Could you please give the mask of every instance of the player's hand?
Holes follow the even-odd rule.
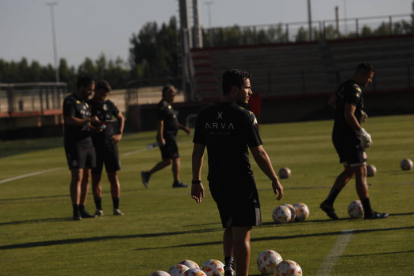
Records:
[[[191,129],[190,128],[185,126],[183,129],[187,134],[188,135],[190,135],[191,131]]]
[[[158,142],[160,147],[165,146],[166,143],[164,138],[160,138],[160,140]]]
[[[91,117],[90,121],[92,122],[90,123],[96,126],[100,126],[104,123],[102,122],[101,122],[97,116],[92,116],[94,117]]]
[[[368,118],[367,112],[366,114],[362,109],[361,111],[361,118],[360,119],[361,123],[366,122]]]
[[[278,195],[277,198],[277,200],[280,200],[283,196],[284,195],[284,191],[283,187],[280,182],[279,179],[277,179],[272,181],[272,186],[274,193],[274,194]]]
[[[364,128],[362,128],[357,132],[361,137],[362,143],[364,148],[369,148],[373,143],[371,136],[368,132],[366,132]]]
[[[115,134],[117,135],[113,135],[111,138],[111,142],[114,143],[114,144],[119,142],[122,138],[122,134]]]
[[[199,184],[192,184],[191,187],[191,195],[194,200],[195,200],[197,204],[201,202],[203,197],[204,199],[204,188],[202,183]]]

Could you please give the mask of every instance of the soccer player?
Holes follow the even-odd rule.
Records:
[[[107,99],[108,95],[111,90],[110,84],[106,81],[101,81],[96,84],[96,88],[94,96],[88,102],[91,108],[92,116],[96,116],[99,120],[96,129],[92,134],[92,138],[97,158],[96,167],[92,169],[92,188],[96,209],[95,216],[103,216],[102,201],[102,196],[101,177],[104,163],[106,170],[108,179],[110,183],[113,206],[113,215],[123,215],[119,208],[120,200],[120,184],[117,172],[121,169],[118,150],[118,143],[122,138],[125,121],[124,117],[113,102]],[[117,118],[118,124],[113,121],[113,117]]]
[[[145,188],[148,188],[151,175],[160,170],[172,164],[173,179],[174,181],[172,187],[175,188],[183,188],[189,186],[182,183],[179,176],[180,170],[180,160],[178,147],[176,139],[178,129],[184,130],[189,135],[191,130],[187,127],[179,123],[177,119],[176,113],[172,107],[171,104],[174,100],[176,93],[174,86],[168,85],[163,88],[162,93],[162,100],[158,103],[156,111],[157,129],[157,136],[156,138],[161,151],[162,161],[158,162],[150,171],[142,171],[141,174],[142,181]]]
[[[91,137],[90,123],[98,121],[96,117],[91,117],[91,111],[89,106],[86,101],[94,90],[95,84],[93,80],[87,77],[80,77],[77,82],[77,91],[71,94],[64,99],[63,105],[64,127],[64,147],[69,168],[71,171],[71,178],[70,189],[71,199],[73,206],[73,220],[80,220],[83,218],[91,218],[95,216],[89,214],[85,209],[89,178],[91,168],[95,166],[96,159]]]
[[[273,168],[270,160],[262,144],[255,115],[241,106],[247,104],[252,94],[250,79],[250,73],[236,69],[224,72],[222,81],[223,95],[222,102],[207,108],[200,112],[197,118],[193,143],[192,166],[193,176],[191,193],[192,197],[197,203],[201,203],[204,193],[204,189],[201,179],[201,173],[205,148],[207,147],[209,171],[208,176],[210,192],[217,205],[224,230],[223,243],[223,248],[225,260],[225,276],[235,275],[234,266],[238,276],[247,276],[250,262],[250,235],[252,227],[262,223],[259,199],[253,174],[250,165],[248,149],[249,148],[257,164],[272,182],[272,188],[279,201],[283,195],[283,188]]]
[[[368,187],[367,182],[367,171],[366,166],[367,156],[365,151],[372,143],[371,136],[362,128],[361,123],[367,115],[363,112],[364,102],[361,87],[366,87],[372,80],[375,73],[375,69],[372,65],[365,63],[361,63],[357,67],[353,78],[342,83],[329,100],[329,105],[335,108],[335,116],[332,137],[334,146],[339,156],[340,161],[344,166],[344,170],[337,178],[326,200],[320,204],[320,208],[327,213],[329,217],[335,220],[339,219],[334,209],[333,205],[336,198],[345,185],[355,176],[357,193],[364,209],[364,219],[382,219],[387,217],[388,213],[380,213],[373,211],[371,207]]]

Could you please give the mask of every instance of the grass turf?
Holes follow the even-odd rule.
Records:
[[[75,222],[71,220],[71,205],[69,195],[69,172],[67,168],[61,138],[0,142],[0,181],[10,178],[53,168],[57,170],[0,184],[0,275],[147,275],[156,270],[168,271],[170,267],[184,259],[190,259],[200,264],[211,258],[223,259],[221,247],[222,231],[216,206],[209,193],[199,206],[189,197],[190,189],[172,189],[171,168],[165,169],[152,176],[149,189],[145,189],[141,183],[139,172],[150,168],[161,159],[158,149],[145,150],[146,145],[154,141],[154,131],[125,136],[119,144],[122,164],[120,176],[122,190],[121,209],[126,215],[119,218],[111,214],[112,206],[107,179],[103,180],[103,217]],[[279,203],[272,192],[270,182],[251,159],[260,195],[264,225],[253,229],[250,275],[259,275],[256,265],[256,259],[260,252],[269,249],[277,250],[284,259],[294,260],[300,264],[305,275],[316,275],[320,266],[335,245],[342,230],[355,230],[341,256],[337,260],[330,275],[411,275],[414,268],[414,207],[410,204],[414,190],[414,171],[401,171],[398,163],[405,158],[414,159],[414,116],[371,117],[364,126],[373,137],[374,145],[367,151],[369,162],[377,167],[377,175],[369,179],[372,206],[375,210],[390,212],[390,217],[384,220],[369,221],[348,219],[347,205],[357,198],[353,179],[340,194],[335,205],[340,221],[329,220],[319,207],[342,168],[330,140],[332,121],[261,125],[260,129],[265,148],[270,156],[275,170],[286,166],[292,170],[292,177],[281,181],[285,188],[285,196]],[[280,204],[298,202],[307,203],[311,215],[306,222],[277,225],[272,223],[271,211]],[[181,179],[188,184],[191,179],[191,138],[180,132],[179,139],[181,162]],[[87,208],[91,213],[94,209],[93,198],[90,194]],[[202,173],[205,180],[207,169],[206,165]]]

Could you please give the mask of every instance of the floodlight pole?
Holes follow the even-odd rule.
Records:
[[[347,11],[346,0],[344,0],[344,14],[345,30],[345,35],[348,35],[348,31],[347,20]]]
[[[309,36],[309,41],[312,41],[313,40],[312,23],[312,19],[311,4],[311,0],[309,0],[307,1],[308,5],[307,4],[308,8],[308,20]]]
[[[60,82],[59,73],[57,52],[56,35],[55,29],[54,10],[54,6],[57,5],[57,2],[50,2],[45,4],[48,6],[50,6],[51,10],[51,15],[52,33],[52,37],[54,56],[55,74],[57,83]]]
[[[211,31],[212,26],[212,22],[211,9],[211,5],[215,2],[211,1],[204,1],[205,5],[207,5],[208,11],[208,15],[209,31],[209,37],[210,47],[212,47],[212,29]]]

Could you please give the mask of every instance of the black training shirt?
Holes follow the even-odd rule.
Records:
[[[97,116],[99,120],[105,124],[106,128],[101,132],[95,132],[92,137],[100,140],[100,142],[111,143],[111,137],[117,133],[117,125],[114,120],[112,116],[117,117],[119,113],[119,109],[117,107],[113,102],[109,100],[105,100],[104,102],[98,102],[92,99],[87,101],[91,108],[92,116]]]
[[[335,112],[334,133],[341,134],[351,134],[355,135],[355,131],[351,127],[346,121],[344,116],[345,106],[347,103],[356,106],[355,114],[354,115],[360,124],[361,113],[364,105],[362,91],[358,84],[352,80],[348,80],[341,84],[338,88],[336,92],[337,101],[336,106]]]
[[[159,121],[164,121],[164,135],[175,134],[177,133],[178,129],[178,122],[176,114],[174,110],[171,105],[167,102],[163,100],[161,100],[158,104],[156,110],[156,120]]]
[[[63,117],[73,117],[83,119],[91,117],[91,111],[88,103],[74,93],[72,93],[65,98],[63,104]],[[89,122],[79,126],[75,125],[68,125],[65,120],[64,125],[64,135],[65,143],[74,143],[79,145],[83,144],[88,145],[93,145],[90,137],[91,134],[89,126]]]
[[[197,118],[193,142],[206,145],[208,153],[209,175],[209,180],[220,179],[239,179],[252,174],[250,167],[248,147],[256,147],[261,145],[262,141],[259,135],[257,121],[255,115],[251,112],[233,103],[220,103],[202,110]]]

